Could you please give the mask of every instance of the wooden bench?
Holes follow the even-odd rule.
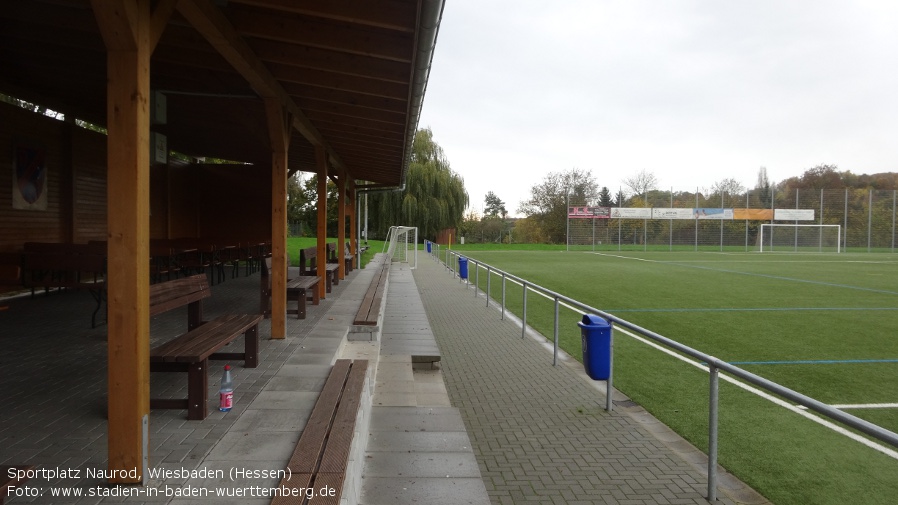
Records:
[[[288,314],[297,314],[297,319],[305,319],[307,314],[307,301],[311,301],[315,306],[320,304],[320,294],[317,288],[320,278],[316,276],[298,276],[292,279],[287,279],[286,287],[288,300],[295,299],[297,303],[297,310],[287,309]],[[271,284],[271,258],[267,256],[264,260],[264,266],[261,271],[260,280],[260,311],[266,319],[271,315],[270,303],[272,291]]]
[[[310,275],[314,276],[318,275],[317,268],[317,247],[312,247],[301,249],[299,253],[299,271],[301,276]],[[339,285],[339,279],[337,273],[338,265],[330,263],[326,263],[326,271],[324,276],[326,284],[326,292],[331,293],[332,289],[332,285]]]
[[[245,266],[245,275],[248,276],[258,268],[264,266],[262,262],[265,257],[270,255],[270,243],[260,240],[241,240],[238,245],[237,256],[238,263],[235,265],[239,265],[239,262],[244,262]],[[237,277],[236,267],[232,275]]]
[[[377,325],[380,312],[386,290],[386,285],[389,273],[390,266],[390,262],[386,261],[380,266],[376,267],[377,270],[362,301],[359,309],[355,317],[353,324],[358,325],[373,326]]]
[[[224,265],[221,258],[223,247],[209,239],[192,237],[183,237],[169,240],[168,244],[176,250],[183,251],[178,260],[179,268],[187,274],[192,273],[204,273],[209,269],[210,282],[214,285],[216,276],[221,283],[225,278]]]
[[[351,253],[348,242],[344,244],[344,260],[345,274],[347,275],[353,271],[353,263],[354,255]],[[339,264],[339,256],[337,253],[337,243],[326,243],[326,250],[329,263]]]
[[[96,303],[96,307],[91,316],[92,328],[97,326],[97,315],[101,309],[106,295],[106,260],[105,251],[95,245],[87,244],[63,244],[26,242],[22,259],[23,272],[22,277],[23,287],[32,289],[32,297],[36,288],[43,288],[46,294],[51,289],[71,289],[88,291]]]
[[[0,490],[0,505],[3,505],[5,499],[13,495],[9,492],[13,489],[20,487],[29,479],[28,473],[35,469],[35,465],[15,465],[13,466],[0,466],[0,485],[2,485],[2,490]]]
[[[313,409],[287,466],[289,476],[281,480],[279,487],[295,489],[299,496],[277,496],[270,502],[274,505],[306,503],[307,497],[298,490],[313,488],[317,491],[325,487],[336,490],[335,496],[318,495],[310,502],[318,505],[339,504],[342,496],[356,423],[363,395],[368,365],[368,361],[340,359],[334,365]]]
[[[150,315],[154,316],[176,308],[187,306],[188,310],[187,332],[150,350],[150,372],[188,372],[188,397],[184,399],[150,399],[150,407],[162,409],[187,409],[189,420],[203,420],[207,415],[208,393],[208,360],[243,360],[245,368],[256,368],[258,363],[259,340],[257,327],[262,318],[261,314],[245,315],[222,315],[210,321],[203,321],[202,300],[212,296],[205,273],[150,285]],[[218,352],[242,334],[245,340],[245,351],[238,353]]]
[[[21,254],[15,253],[0,253],[0,292],[23,289],[23,285],[21,271],[21,265],[22,259]]]

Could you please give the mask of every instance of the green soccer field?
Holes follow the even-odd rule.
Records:
[[[851,405],[847,412],[898,432],[898,291],[898,254],[780,254],[696,252],[586,252],[503,250],[460,250],[464,254],[702,351],[831,405]],[[720,463],[776,503],[846,503],[893,503],[898,493],[898,461],[731,384],[722,383],[720,397]],[[615,340],[615,386],[701,449],[707,450],[708,372],[661,352],[617,330]],[[528,323],[552,338],[554,303],[531,292],[528,296]],[[580,359],[579,312],[560,310],[560,347]],[[521,288],[508,281],[506,297],[509,310],[521,315]],[[501,278],[491,275],[491,297],[501,300]],[[481,290],[486,288],[486,270],[478,270]],[[471,267],[472,282],[478,271]]]

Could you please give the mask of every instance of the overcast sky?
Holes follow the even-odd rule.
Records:
[[[644,169],[658,177],[660,190],[694,191],[729,177],[754,188],[761,165],[774,183],[824,162],[858,174],[898,171],[898,1],[764,0],[561,0],[552,2],[523,0],[446,0],[419,127],[430,127],[454,170],[463,176],[473,209],[480,212],[486,192],[495,191],[512,214],[547,173],[576,168],[592,171],[599,184],[615,191],[625,179]]]

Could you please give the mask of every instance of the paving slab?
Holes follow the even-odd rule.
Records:
[[[443,265],[425,256],[413,273],[431,331],[441,352],[440,372],[452,406],[457,407],[471,441],[491,503],[602,503],[637,504],[682,503],[706,504],[707,481],[705,473],[692,462],[696,452],[674,450],[685,441],[666,430],[663,441],[644,425],[651,416],[642,412],[632,416],[623,408],[608,414],[604,409],[604,395],[585,379],[580,366],[552,366],[551,348],[533,338],[521,339],[521,327],[510,318],[502,319],[496,307],[485,308],[484,294],[474,295],[473,286],[461,283]],[[718,486],[718,504],[767,503],[748,487],[729,484]]]

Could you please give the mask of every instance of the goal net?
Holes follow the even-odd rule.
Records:
[[[386,255],[394,262],[405,263],[409,265],[411,269],[415,269],[417,265],[417,242],[418,238],[417,227],[399,226],[392,226],[388,232],[384,246]]]
[[[760,226],[759,238],[760,252],[841,252],[841,225],[801,224],[775,224],[765,223]]]

